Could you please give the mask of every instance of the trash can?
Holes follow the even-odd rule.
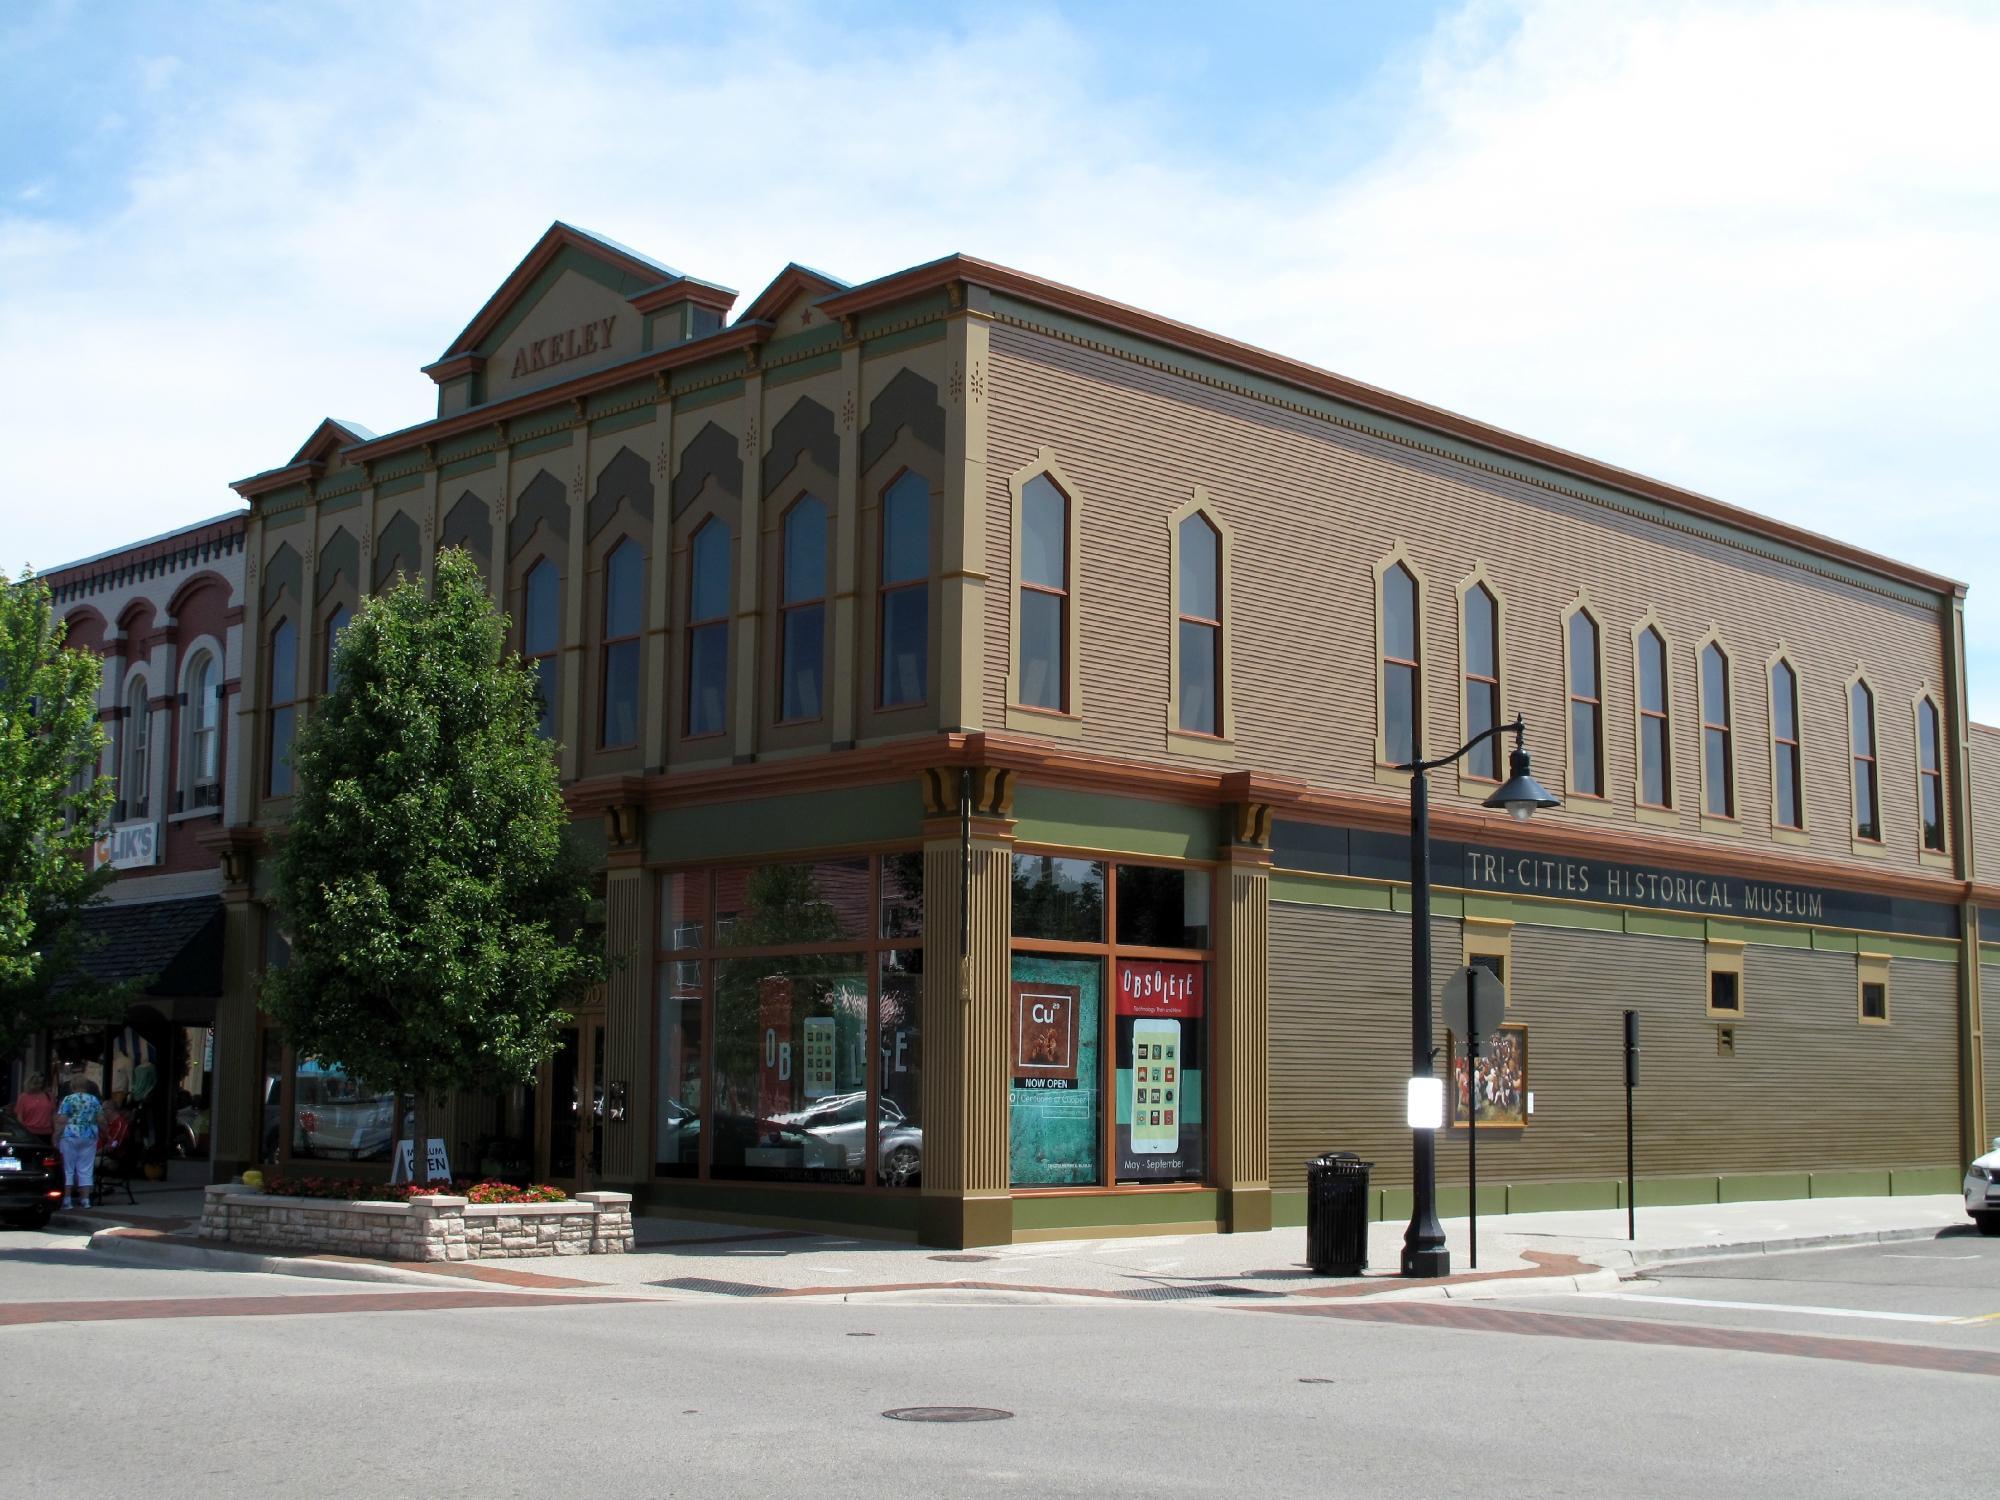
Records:
[[[1307,1259],[1313,1274],[1331,1276],[1360,1276],[1367,1269],[1368,1218],[1368,1189],[1372,1165],[1349,1151],[1326,1154],[1307,1163]]]

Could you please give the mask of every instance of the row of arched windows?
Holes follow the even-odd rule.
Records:
[[[1407,563],[1392,560],[1380,570],[1380,683],[1384,760],[1393,767],[1413,763],[1423,742],[1420,584]],[[1604,675],[1601,624],[1582,597],[1568,610],[1564,624],[1569,796],[1602,800],[1607,794]],[[1674,811],[1674,709],[1667,636],[1649,617],[1634,630],[1636,798],[1641,809]],[[1696,651],[1702,814],[1725,821],[1738,816],[1738,752],[1731,661],[1722,643],[1710,637]],[[1807,824],[1798,670],[1782,649],[1768,663],[1772,823],[1778,828],[1803,832]],[[1462,688],[1467,739],[1500,721],[1499,601],[1485,582],[1473,581],[1460,594],[1463,639]],[[1882,842],[1876,693],[1859,672],[1845,685],[1852,796],[1851,836],[1859,843]],[[1920,846],[1929,853],[1946,851],[1940,714],[1934,696],[1926,690],[1914,701]],[[1498,780],[1498,747],[1490,740],[1468,757],[1468,775]]]
[[[169,788],[170,812],[220,805],[221,675],[214,651],[201,647],[193,652],[183,668],[178,716],[168,719],[168,745],[179,742],[180,757],[168,774],[178,784]],[[130,673],[119,718],[122,726],[116,761],[119,818],[137,820],[154,816],[153,791],[156,745],[153,703],[144,671]]]

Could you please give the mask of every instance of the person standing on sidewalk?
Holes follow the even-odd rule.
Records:
[[[13,1103],[10,1111],[27,1131],[45,1140],[52,1136],[56,1104],[56,1092],[50,1079],[42,1073],[36,1072],[27,1076],[25,1090]]]
[[[64,1195],[61,1207],[90,1208],[103,1106],[95,1084],[84,1077],[57,1107],[55,1123],[59,1128],[57,1144],[64,1166]],[[76,1201],[72,1204],[72,1188]]]

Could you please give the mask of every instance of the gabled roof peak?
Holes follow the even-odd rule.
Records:
[[[850,284],[797,262],[789,262],[779,273],[751,302],[736,319],[738,324],[773,320],[793,300],[802,295],[812,300],[850,290]]]
[[[370,429],[356,422],[328,417],[320,422],[311,435],[292,457],[290,464],[296,464],[310,460],[323,460],[348,445],[372,440],[378,435]]]

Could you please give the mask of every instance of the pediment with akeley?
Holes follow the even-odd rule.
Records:
[[[699,281],[606,239],[558,222],[552,225],[436,363],[425,368],[440,387],[440,414],[502,399],[632,359],[645,350],[685,338],[689,303],[727,310],[734,292]]]

